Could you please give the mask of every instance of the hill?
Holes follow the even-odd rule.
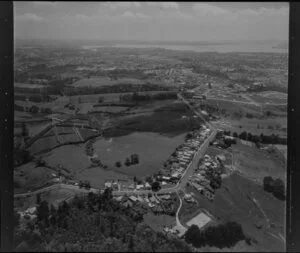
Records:
[[[60,252],[67,251],[84,252],[88,251],[109,252],[130,252],[134,251],[153,252],[192,252],[192,249],[185,243],[174,237],[169,237],[162,233],[156,232],[143,222],[143,214],[135,209],[122,206],[112,198],[110,191],[106,191],[102,194],[98,195],[91,193],[87,196],[78,196],[68,204],[65,202],[56,210],[53,206],[49,210],[47,202],[42,201],[37,209],[37,220],[28,222],[25,228],[18,227],[15,231],[15,251],[37,251]]]

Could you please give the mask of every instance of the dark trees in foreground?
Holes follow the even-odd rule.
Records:
[[[235,245],[239,241],[247,239],[243,232],[243,230],[240,224],[235,222],[227,222],[227,223],[212,227],[208,227],[202,231],[200,231],[199,227],[193,224],[187,231],[184,236],[186,242],[193,245],[194,247],[198,248],[202,247],[206,245],[218,247],[218,248],[231,247]]]

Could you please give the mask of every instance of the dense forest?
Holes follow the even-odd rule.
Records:
[[[116,201],[112,197],[111,191],[107,190],[102,194],[89,193],[88,196],[76,196],[68,205],[65,201],[57,209],[53,205],[49,206],[47,202],[38,198],[37,201],[37,217],[35,221],[29,221],[25,227],[19,225],[19,216],[15,212],[15,251],[52,252],[58,251],[62,252],[67,251],[73,251],[77,252],[82,251],[117,252],[176,252],[192,252],[192,248],[184,242],[172,236],[168,236],[162,233],[153,231],[150,227],[143,223],[143,214],[135,211],[131,208],[122,206]]]

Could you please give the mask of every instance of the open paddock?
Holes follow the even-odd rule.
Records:
[[[90,165],[90,161],[85,152],[85,148],[84,144],[78,144],[76,145],[68,145],[59,147],[51,151],[46,154],[43,154],[42,158],[50,165],[53,166],[60,164],[65,168],[69,170],[73,173],[75,173],[85,169],[86,168]]]
[[[111,80],[111,78],[106,76],[102,76],[104,77],[97,77],[85,78],[78,81],[72,84],[73,87],[81,87],[79,88],[86,87],[97,87],[107,85],[111,85],[128,84],[132,84],[137,85],[135,84],[142,85],[146,83],[146,81],[145,80],[141,80],[134,78],[122,78],[115,80]]]
[[[212,219],[204,213],[202,212],[196,216],[186,223],[189,227],[193,225],[197,225],[200,229],[210,222]]]
[[[95,152],[103,163],[108,165],[110,169],[131,176],[144,177],[157,172],[175,149],[178,146],[183,143],[185,134],[182,134],[172,138],[167,137],[156,133],[144,132],[137,132],[125,136],[109,138],[107,139],[99,139],[94,143]],[[128,166],[125,165],[125,159],[135,153],[139,155],[139,164]],[[119,169],[114,165],[118,160],[122,165]]]

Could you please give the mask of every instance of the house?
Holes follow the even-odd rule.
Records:
[[[118,196],[120,197],[116,197],[115,200],[119,202],[121,202],[123,198],[123,196]]]
[[[129,198],[132,202],[136,202],[138,199],[134,196],[130,196]]]
[[[133,206],[132,202],[131,202],[128,200],[122,204],[124,207],[132,207]]]
[[[162,186],[167,185],[167,182],[163,181],[162,182]]]
[[[184,199],[186,202],[190,203],[194,202],[194,200],[191,194],[185,194]]]
[[[166,181],[169,181],[171,178],[170,177],[162,176],[162,179]]]
[[[151,189],[151,185],[147,182],[145,184],[145,188],[147,189]]]
[[[110,182],[105,182],[105,188],[111,188],[112,187],[112,183]]]
[[[144,202],[143,198],[140,196],[138,196],[137,199],[139,202]]]
[[[145,185],[136,185],[136,189],[139,190],[145,187],[143,186]]]
[[[153,196],[148,199],[153,203],[154,202],[156,202],[156,198]]]
[[[37,208],[35,207],[30,207],[32,208],[28,208],[25,212],[25,214],[29,214],[32,215],[36,213]]]

